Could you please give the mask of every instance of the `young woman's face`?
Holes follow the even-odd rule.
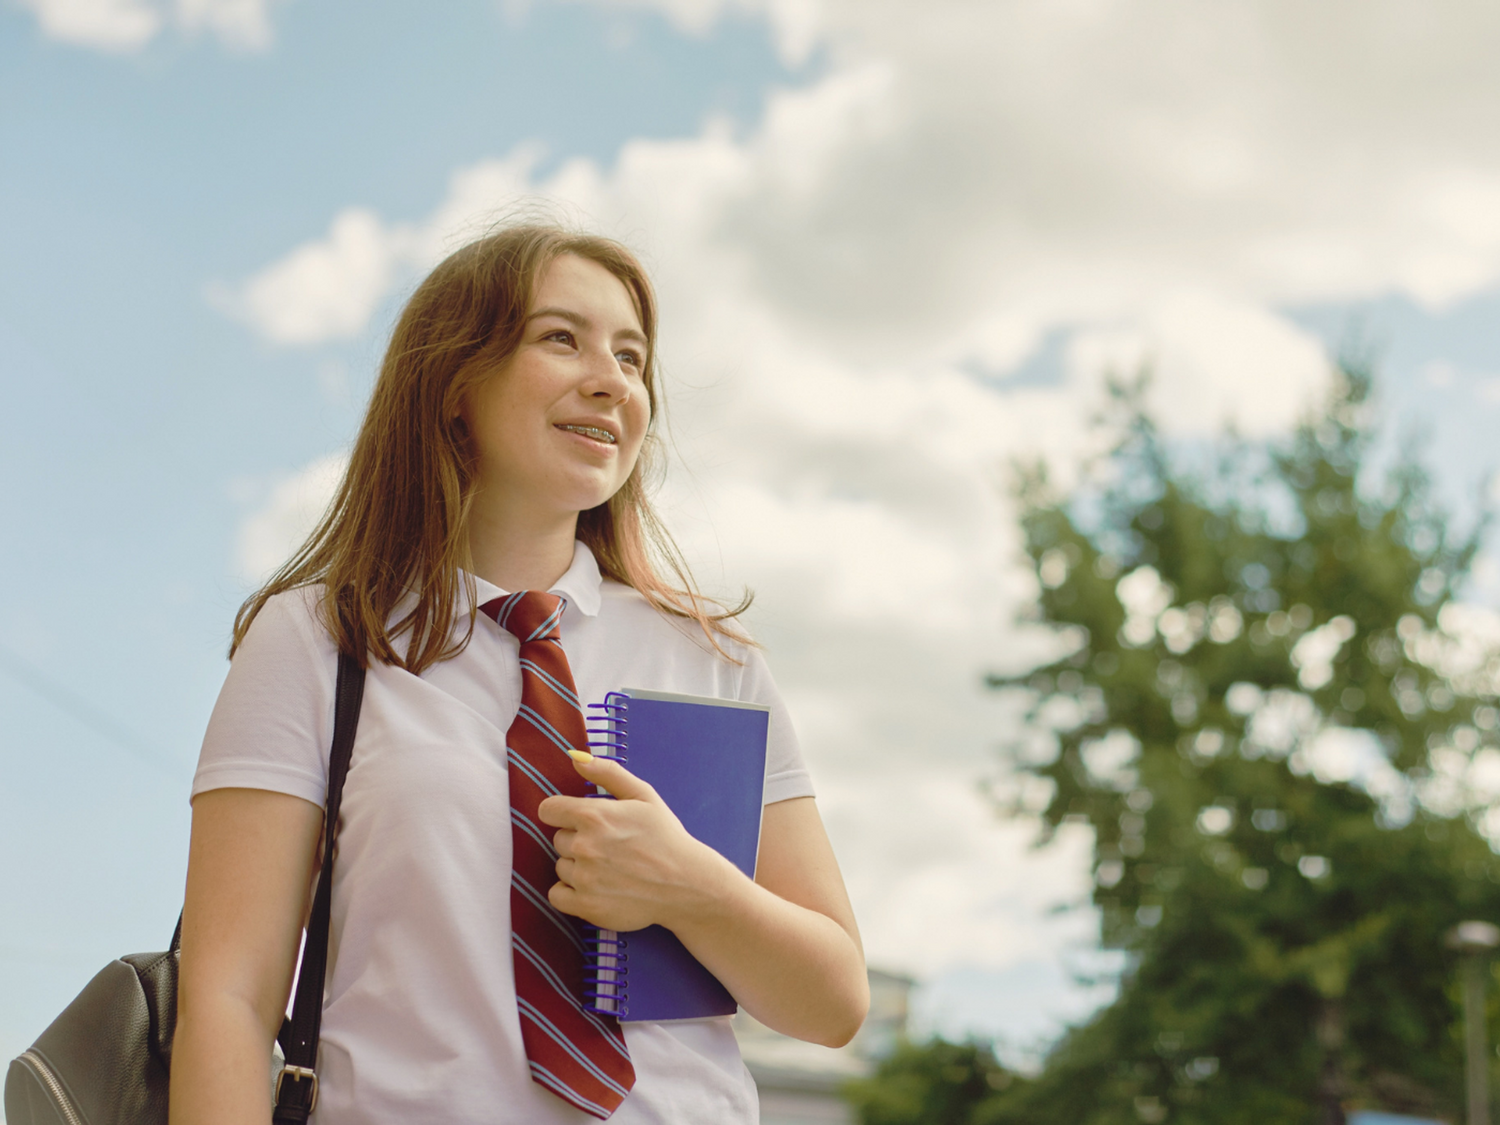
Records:
[[[619,279],[595,261],[565,254],[548,266],[537,287],[518,351],[474,392],[465,415],[478,458],[479,501],[509,516],[549,519],[594,508],[619,491],[634,467],[651,416],[643,378],[647,343],[630,293]]]

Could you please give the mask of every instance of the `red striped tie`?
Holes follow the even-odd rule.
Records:
[[[554,909],[545,892],[556,880],[552,828],[542,824],[536,813],[541,800],[550,795],[587,796],[587,783],[578,775],[566,753],[568,749],[588,750],[586,727],[569,665],[559,640],[564,599],[545,592],[525,591],[485,603],[480,609],[519,639],[522,689],[520,710],[507,735],[513,852],[511,887],[512,945],[515,985],[523,1040],[532,1079],[589,1114],[602,1119],[610,1116],[632,1088],[636,1077],[618,1020],[582,1008],[584,947],[581,922]]]

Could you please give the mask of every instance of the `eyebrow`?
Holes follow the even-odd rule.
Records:
[[[570,310],[558,307],[547,307],[532,312],[526,318],[527,325],[536,319],[550,316],[561,319],[583,329],[592,328],[592,323],[588,318]],[[647,337],[637,329],[627,328],[616,334],[641,343],[644,346],[648,345]]]

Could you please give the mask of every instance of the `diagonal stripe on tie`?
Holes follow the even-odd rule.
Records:
[[[547,980],[554,990],[566,995],[568,991],[567,983],[555,974],[548,963],[526,943],[520,935],[513,935],[513,947],[520,955],[525,957]],[[604,1033],[607,1041],[619,1051],[622,1056],[628,1060],[629,1056],[622,1043],[617,1043],[610,1035],[608,1025],[604,1022],[604,1018],[584,1008],[582,1013]]]
[[[516,896],[522,897],[538,916],[554,927],[555,932],[549,940],[571,942],[578,951],[581,960],[585,950],[585,945],[572,922],[553,907],[543,894],[534,888],[528,881],[513,873],[512,878],[512,893],[513,919],[518,918],[517,912],[521,909],[514,904]]]
[[[536,1083],[596,1118],[608,1118],[629,1093],[636,1077],[618,1020],[583,1010],[584,946],[580,923],[553,908],[544,893],[555,880],[554,830],[540,822],[537,806],[549,795],[587,796],[587,787],[565,752],[570,748],[587,750],[587,734],[571,671],[560,643],[560,626],[565,606],[562,597],[526,590],[488,602],[480,609],[520,641],[522,691],[519,711],[507,734],[513,852],[511,887],[512,955],[519,1020],[530,1073]]]
[[[514,807],[511,811],[511,820],[513,827],[525,832],[528,836],[538,844],[555,863],[556,853],[552,846],[552,842],[546,836],[541,827],[534,824]]]
[[[519,771],[539,789],[548,796],[557,795],[557,789],[549,779],[528,762],[510,749],[507,756],[510,767]]]
[[[579,699],[568,686],[555,679],[542,668],[534,662],[529,660],[522,660],[521,665],[524,670],[532,672],[562,697],[564,701],[575,707],[582,708]]]
[[[554,749],[566,756],[568,750],[576,747],[576,743],[570,738],[561,733],[551,720],[534,706],[525,702],[524,697],[518,715],[517,722],[523,721],[529,724],[539,736],[551,744]]]

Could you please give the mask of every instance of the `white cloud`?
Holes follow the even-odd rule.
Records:
[[[307,344],[356,333],[363,328],[394,282],[396,270],[410,241],[403,229],[388,230],[374,213],[362,208],[348,208],[335,217],[326,238],[305,245],[248,281],[237,294],[216,288],[213,301],[254,324],[267,338],[282,344]]]
[[[1232,421],[1244,432],[1255,434],[1277,430],[1287,424],[1289,404],[1295,404],[1328,372],[1329,358],[1320,343],[1282,318],[1253,303],[1202,291],[1165,294],[1127,328],[1099,328],[1078,332],[1069,347],[1069,361],[1081,377],[1103,370],[1130,377],[1143,368],[1152,372],[1151,394],[1160,421],[1171,429],[1205,432]]]
[[[326,235],[303,244],[238,286],[212,285],[210,301],[256,328],[265,338],[280,344],[301,345],[354,336],[364,330],[402,275],[431,266],[461,242],[477,233],[502,205],[514,206],[528,193],[530,171],[539,154],[535,146],[522,146],[507,160],[490,160],[457,172],[451,179],[448,198],[426,222],[387,224],[368,208],[348,207],[335,216]]]
[[[1137,738],[1125,729],[1115,729],[1099,739],[1087,741],[1079,748],[1087,771],[1097,783],[1108,785],[1123,792],[1138,784],[1138,772],[1136,767],[1141,747]]]
[[[1087,893],[1087,842],[1028,852],[1029,824],[999,824],[975,790],[1015,719],[979,682],[986,669],[1019,670],[1045,652],[1046,639],[1013,623],[1013,611],[1036,594],[1001,481],[1009,459],[1046,454],[1063,470],[1100,441],[1085,425],[1104,371],[1153,363],[1157,405],[1169,429],[1199,433],[1231,418],[1251,434],[1284,427],[1321,391],[1324,356],[1278,308],[1396,291],[1439,305],[1500,279],[1500,150],[1494,144],[1500,77],[1483,48],[1500,28],[1500,9],[1472,2],[1207,5],[1199,0],[1070,0],[1032,5],[876,0],[591,0],[602,8],[656,8],[689,32],[733,12],[762,14],[792,61],[819,47],[826,62],[801,88],[770,91],[761,120],[745,132],[712,120],[695,137],[627,142],[611,164],[571,159],[543,177],[532,146],[456,171],[444,199],[424,218],[380,216],[354,207],[333,217],[327,233],[281,256],[222,298],[268,339],[298,345],[365,333],[400,285],[495,216],[539,196],[642,249],[661,289],[671,431],[679,458],[661,501],[708,584],[751,583],[761,596],[753,619],[796,713],[873,957],[895,968],[1002,967],[1053,949],[1039,914],[1047,896]],[[1301,694],[1282,692],[1263,702],[1253,733],[1264,752],[1285,754],[1313,734]],[[1311,751],[1306,768],[1353,778],[1370,772],[1357,747],[1328,742]],[[1006,382],[1060,338],[1060,352],[1038,376]]]
[[[245,584],[254,585],[266,580],[303,543],[327,508],[347,466],[347,455],[333,454],[315,460],[300,470],[277,481],[268,489],[261,504],[241,521],[236,544],[236,568]]]
[[[908,612],[914,591],[923,591],[920,611],[913,615],[912,628],[947,633],[963,626],[968,582],[962,566],[963,552],[910,520],[876,496],[849,498],[816,493],[787,497],[749,482],[734,482],[717,490],[716,500],[737,514],[734,522],[725,526],[719,545],[736,559],[763,572],[775,569],[822,579],[807,595],[821,602],[824,614],[875,625]],[[849,545],[835,559],[828,556],[830,542]]]
[[[753,200],[783,230],[784,274],[803,272],[810,289],[883,260],[899,268],[866,270],[864,291],[898,277],[931,284],[910,269],[947,274],[949,298],[986,274],[1017,292],[1077,306],[1116,307],[1157,291],[1216,281],[1252,300],[1309,300],[1398,289],[1438,304],[1493,280],[1500,262],[1500,155],[1491,143],[1497,79],[1481,45],[1500,25],[1500,12],[1476,0],[1222,6],[1187,0],[1001,5],[945,0],[919,5],[880,0],[659,0],[595,0],[600,7],[655,7],[698,26],[732,12],[759,11],[780,31],[797,25],[829,52],[831,84],[873,66],[887,77],[883,131],[857,130],[820,192],[799,208],[762,191]],[[834,246],[851,251],[846,270],[812,267]]]
[[[767,16],[781,56],[788,65],[799,66],[805,61],[823,33],[823,5],[821,0],[581,0],[597,8],[618,12],[653,11],[663,15],[678,29],[689,34],[704,34],[725,14],[760,15]],[[526,0],[511,0],[519,11],[529,6]]]
[[[838,826],[850,801],[880,818],[880,832],[861,832],[862,856],[857,861],[845,851],[844,861],[852,895],[860,905],[860,924],[869,959],[875,964],[900,965],[924,977],[961,964],[997,966],[1045,956],[1059,936],[1086,937],[1093,919],[1084,911],[1041,927],[1036,923],[1054,907],[1082,903],[1088,898],[1091,832],[1070,829],[1049,850],[1029,855],[1030,862],[1018,862],[1035,838],[1035,825],[1023,822],[999,823],[962,774],[907,768],[872,771],[873,777],[839,784],[850,791],[835,800],[820,795],[831,823]]]
[[[1293,768],[1303,772],[1311,772],[1322,783],[1353,783],[1378,796],[1386,796],[1404,788],[1403,778],[1389,763],[1386,749],[1371,731],[1342,727],[1325,727],[1314,736],[1294,755]]]
[[[33,10],[44,36],[78,46],[119,53],[137,51],[148,45],[169,23],[160,3],[149,0],[18,0],[23,6]],[[239,49],[260,50],[270,45],[272,35],[269,14],[270,0],[176,0],[174,14],[176,25],[187,34],[208,30],[227,46]]]
[[[110,52],[126,52],[138,49],[155,37],[162,24],[161,16],[154,6],[141,0],[19,0],[33,11],[44,34],[53,39]]]
[[[1306,690],[1314,691],[1323,687],[1332,680],[1334,673],[1334,662],[1344,645],[1355,636],[1357,629],[1354,620],[1346,615],[1340,615],[1300,636],[1290,652],[1291,663],[1299,669],[1299,683]]]
[[[227,45],[243,49],[256,50],[264,49],[270,45],[272,34],[268,8],[269,0],[176,0],[176,13],[179,24],[187,32],[206,30],[216,35]]]

